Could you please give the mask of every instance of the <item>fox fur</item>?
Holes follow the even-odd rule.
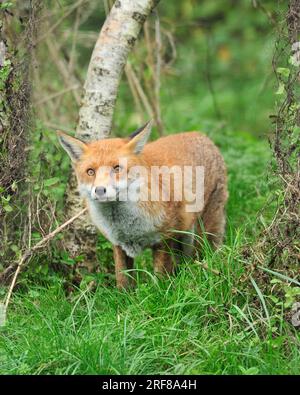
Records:
[[[57,132],[61,144],[71,158],[78,182],[79,190],[88,207],[91,220],[105,237],[112,243],[114,255],[117,284],[118,287],[126,287],[130,284],[129,277],[124,271],[133,268],[133,259],[146,248],[153,248],[154,271],[159,274],[174,272],[174,265],[171,250],[193,256],[196,241],[193,234],[202,235],[204,230],[207,238],[215,249],[222,243],[225,225],[225,205],[228,198],[226,168],[220,151],[209,138],[198,132],[186,132],[159,138],[157,141],[147,143],[151,129],[151,123],[148,123],[128,138],[112,138],[87,143],[61,132]],[[184,198],[180,201],[175,199],[174,193],[171,193],[168,200],[163,199],[163,193],[159,194],[159,200],[123,200],[117,198],[119,193],[135,183],[138,189],[149,192],[153,179],[151,175],[143,182],[129,176],[129,170],[135,166],[142,166],[149,175],[153,167],[167,166],[168,168],[190,166],[193,175],[197,166],[202,166],[204,170],[203,203],[197,212],[189,212],[185,209],[188,202]],[[170,187],[176,187],[176,178],[171,176]],[[163,181],[159,178],[155,181],[161,189]],[[126,158],[127,167],[118,166]],[[195,183],[191,182],[190,189],[195,188]]]

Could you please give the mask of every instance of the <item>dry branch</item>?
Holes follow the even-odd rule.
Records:
[[[19,273],[24,264],[33,254],[37,250],[45,247],[51,239],[52,239],[59,233],[72,223],[87,211],[87,208],[85,208],[68,220],[46,236],[31,248],[28,249],[22,256],[17,264],[17,268],[14,275],[6,297],[4,305],[6,310],[8,305]],[[2,282],[3,278],[6,278],[7,274],[16,266],[11,264],[2,274],[1,272],[0,283]]]
[[[64,82],[67,89],[69,88],[77,104],[80,105],[80,94],[74,89],[70,89],[70,87],[77,86],[80,84],[76,79],[74,75],[70,73],[69,66],[64,59],[60,56],[61,52],[57,44],[53,38],[49,37],[46,41],[47,46],[49,50],[49,53],[53,62],[56,66],[63,79]]]
[[[130,74],[130,77],[138,95],[146,111],[149,118],[153,118],[153,113],[151,105],[145,92],[137,76],[130,63],[127,63],[126,67],[126,71],[129,76]]]
[[[201,262],[196,260],[195,263],[199,264],[202,267],[206,270],[209,271],[214,274],[219,276],[220,274],[220,272],[219,271],[208,266],[209,265],[205,262]]]

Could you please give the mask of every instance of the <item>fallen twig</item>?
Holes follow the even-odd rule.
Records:
[[[18,263],[17,267],[6,297],[4,304],[5,311],[6,311],[11,297],[12,292],[16,282],[17,277],[23,265],[33,254],[37,250],[44,247],[55,235],[59,233],[78,218],[88,210],[85,208],[68,220],[53,231],[46,236],[31,248],[30,248],[23,254]],[[12,269],[10,267],[6,269]],[[2,277],[4,274],[2,272]]]
[[[214,274],[219,276],[220,274],[221,273],[217,270],[209,267],[207,263],[205,262],[201,262],[196,260],[195,262],[198,264],[206,270],[212,272]]]

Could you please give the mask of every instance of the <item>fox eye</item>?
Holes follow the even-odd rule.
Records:
[[[88,176],[94,176],[95,174],[95,170],[91,168],[90,167],[87,171]]]
[[[116,173],[119,173],[122,169],[123,168],[119,165],[117,165],[113,167],[113,171]]]

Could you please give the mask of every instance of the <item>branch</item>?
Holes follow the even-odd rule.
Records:
[[[17,277],[21,269],[24,264],[33,254],[37,250],[46,246],[48,242],[52,239],[59,233],[83,214],[88,210],[85,208],[68,220],[46,236],[31,248],[26,251],[22,256],[17,265],[17,267],[6,297],[4,305],[6,311],[11,297],[11,295],[16,282]],[[6,274],[14,268],[14,265],[10,265],[1,275],[0,280],[1,283],[2,278],[5,278]]]

